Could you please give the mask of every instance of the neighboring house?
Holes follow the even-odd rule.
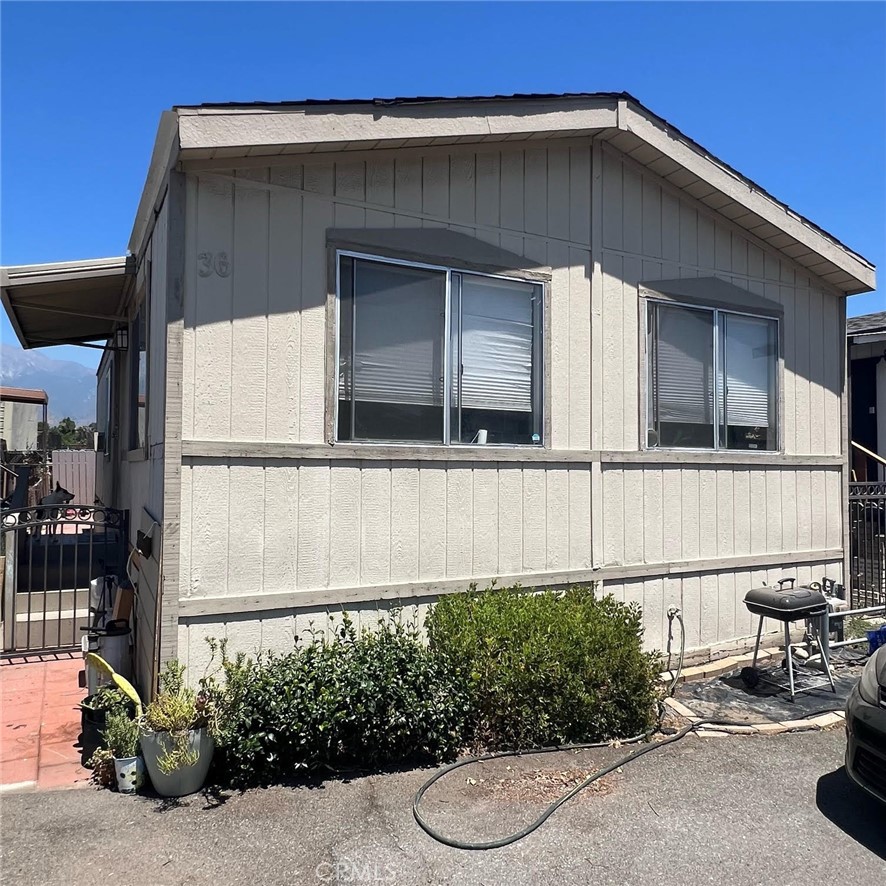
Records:
[[[227,636],[233,648],[284,648],[308,625],[346,607],[364,624],[393,603],[420,614],[434,596],[496,581],[533,587],[600,581],[604,590],[643,606],[648,645],[666,643],[668,606],[683,608],[690,649],[733,641],[754,631],[742,601],[746,589],[789,573],[803,580],[843,576],[848,447],[842,417],[845,395],[845,296],[874,288],[874,266],[624,94],[210,105],[177,108],[163,115],[127,258],[6,270],[3,295],[23,346],[110,337],[98,374],[105,456],[97,495],[130,512],[130,531],[153,532],[153,558],[142,562],[137,627],[141,681],[148,684],[157,660],[177,656],[198,676],[208,656],[204,636]]]
[[[847,321],[850,367],[850,437],[853,443],[851,466],[855,478],[860,481],[886,480],[886,469],[882,460],[886,460],[886,311],[851,318]],[[880,459],[872,458],[871,453]]]
[[[15,452],[25,452],[37,449],[39,436],[39,423],[47,420],[48,397],[46,391],[11,387],[0,387],[0,437],[4,451]]]

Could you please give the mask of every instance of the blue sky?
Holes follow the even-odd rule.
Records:
[[[161,111],[174,105],[210,101],[575,91],[628,91],[697,141],[882,268],[886,263],[886,5],[879,3],[391,3],[315,4],[261,3],[1,3],[2,88],[0,262],[15,264],[124,254]],[[882,291],[849,299],[850,315],[886,308]],[[52,355],[95,365],[97,352],[67,347]],[[14,338],[4,314],[3,341]]]

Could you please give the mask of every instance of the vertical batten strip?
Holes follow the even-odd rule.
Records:
[[[601,141],[594,139],[591,149],[591,171],[590,220],[591,257],[590,273],[591,277],[589,318],[590,330],[590,443],[592,449],[602,449],[603,433],[603,305],[604,187],[604,161]],[[590,465],[591,477],[591,527],[592,565],[597,566],[606,562],[608,555],[608,537],[604,540],[604,481],[601,463],[595,462]]]

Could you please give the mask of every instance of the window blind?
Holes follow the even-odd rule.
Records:
[[[732,314],[722,315],[721,323],[725,323],[724,367],[725,383],[725,424],[729,426],[744,426],[766,428],[770,427],[770,404],[774,399],[770,394],[773,388],[772,376],[775,351],[775,321]]]
[[[657,358],[655,368],[655,388],[659,421],[711,425],[713,421],[713,313],[679,307],[658,305],[657,310]]]
[[[419,269],[357,260],[354,265],[355,319],[353,335],[353,397],[359,401],[424,405],[442,404],[443,365],[442,338],[445,286],[445,274]]]
[[[111,402],[111,376],[113,363],[109,362],[98,381],[96,403],[96,428],[103,436],[103,452],[107,453],[109,445]]]
[[[506,411],[532,412],[533,308],[534,287],[528,284],[491,278],[461,275],[461,366],[460,391],[462,407]]]

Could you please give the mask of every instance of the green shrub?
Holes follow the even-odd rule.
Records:
[[[469,678],[474,709],[474,744],[492,748],[522,748],[603,740],[642,733],[653,724],[657,697],[657,655],[642,652],[642,616],[637,604],[625,605],[610,596],[596,597],[593,588],[581,587],[559,592],[528,593],[516,588],[448,595],[438,601],[427,621],[430,649],[445,658],[454,670]]]
[[[347,617],[332,639],[315,639],[287,654],[260,656],[258,660],[225,661],[226,696],[219,722],[219,765],[226,778],[234,784],[267,783],[293,777],[300,769],[370,767],[423,758],[444,759],[453,757],[463,744],[468,706],[467,683],[449,670],[446,661],[426,648],[415,628],[405,626],[397,619],[384,620],[376,629],[358,632]]]

